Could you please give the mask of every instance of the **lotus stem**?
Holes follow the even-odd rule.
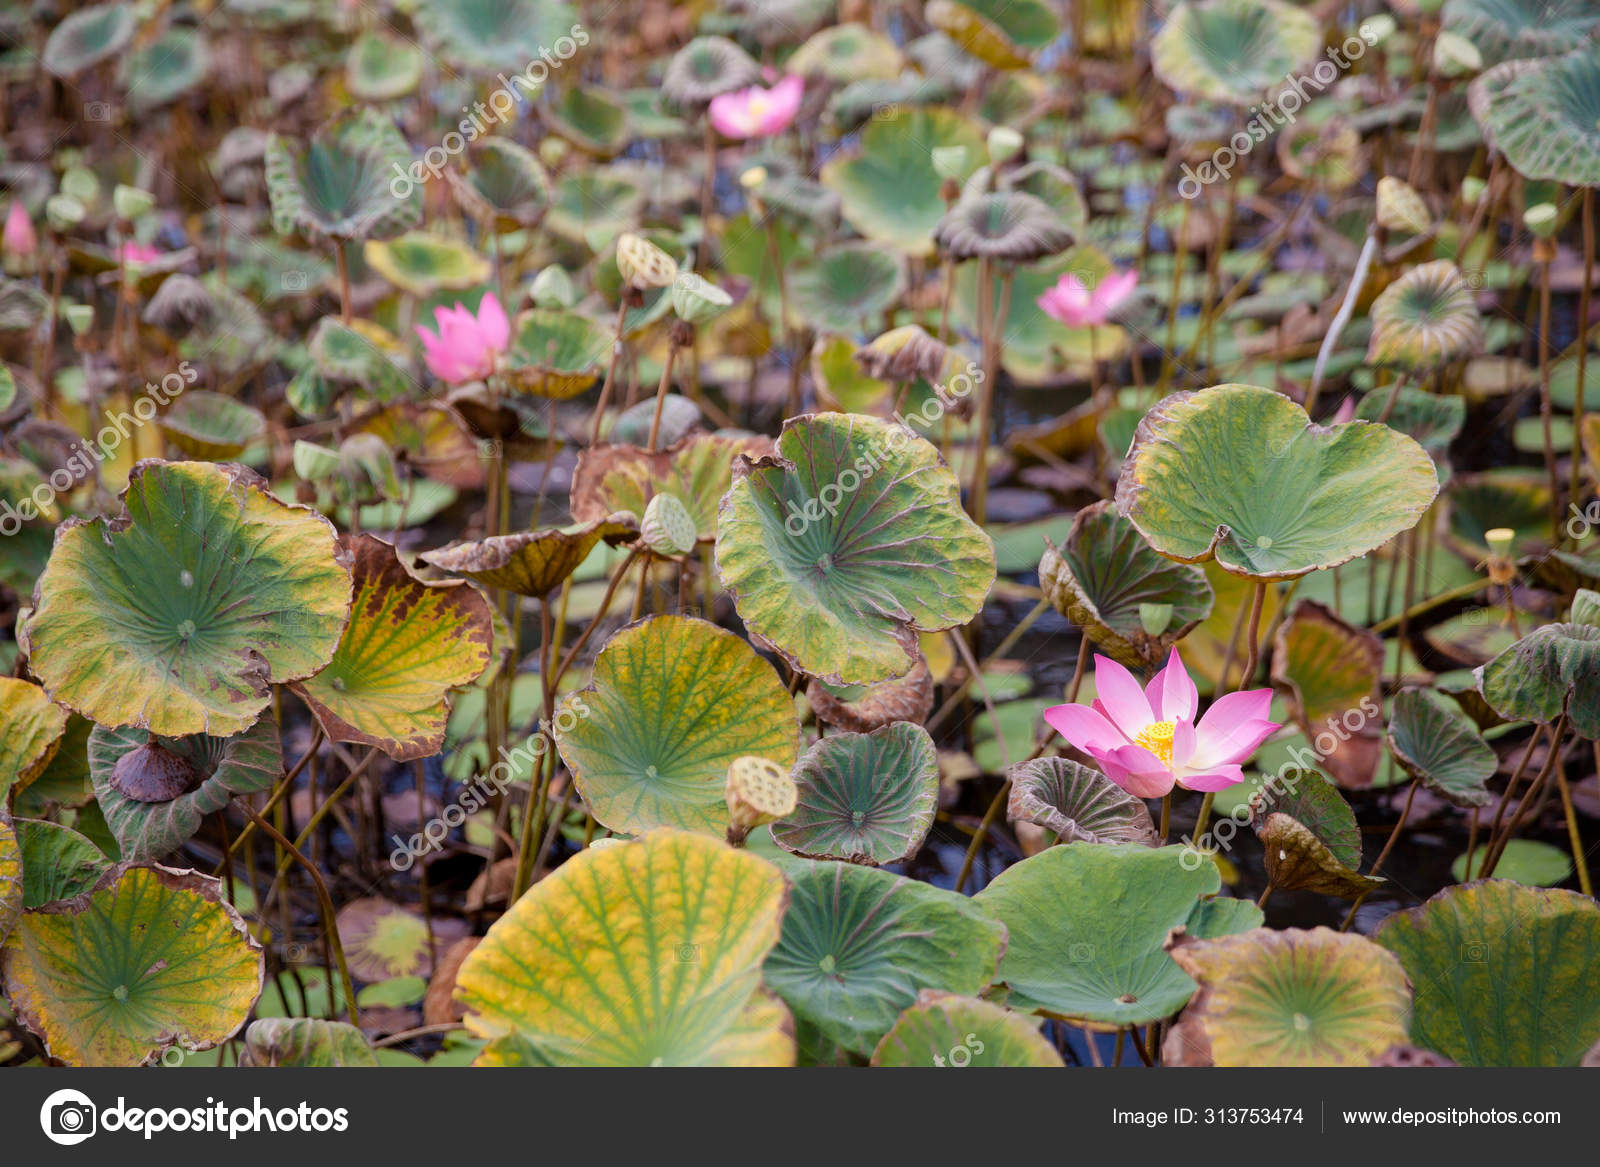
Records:
[[[1182,279],[1188,254],[1188,228],[1194,200],[1185,200],[1174,248],[1174,263],[1163,356],[1156,393],[1158,399],[1166,395],[1175,362],[1177,320],[1180,308]]]
[[[551,682],[553,689],[557,686],[608,612],[620,584],[641,552],[637,548],[630,551],[627,557],[611,578],[596,613],[562,659]]]
[[[1551,260],[1548,255],[1540,259],[1538,351],[1543,445],[1544,458],[1550,489],[1551,529],[1553,537],[1559,538],[1561,513],[1559,484],[1552,438],[1552,418],[1553,408],[1551,399],[1549,337],[1551,309]],[[1578,452],[1575,427],[1573,455],[1576,461]]]
[[[1578,876],[1582,894],[1593,897],[1594,892],[1575,809],[1563,761],[1558,759],[1555,771],[1569,838],[1569,844]]]
[[[800,388],[800,370],[802,359],[800,338],[791,326],[787,282],[777,235],[776,223],[768,209],[763,204],[762,209],[764,231],[769,261],[772,267],[779,298],[779,332],[790,355],[788,388],[785,407],[786,416],[798,416],[801,407]]]
[[[669,389],[672,373],[679,347],[674,339],[669,342],[667,355],[658,388],[647,447],[648,451],[653,453],[658,449],[660,428],[663,413],[664,401]]]
[[[1244,671],[1239,684],[1239,690],[1246,689],[1253,682],[1259,662],[1260,650],[1259,640],[1260,624],[1268,582],[1262,578],[1256,581],[1250,609],[1248,639],[1248,649]]]
[[[1400,816],[1388,839],[1368,872],[1368,877],[1376,877],[1396,843],[1408,819],[1419,783],[1413,779],[1410,785]]]
[[[345,241],[341,240],[335,243],[335,252],[341,296],[341,322],[347,326],[352,322],[352,295]]]
[[[626,289],[619,300],[621,300],[615,324],[613,350],[592,419],[590,438],[591,447],[599,442],[601,424],[612,390],[619,361],[624,345],[623,339],[626,316],[628,309]]]
[[[1490,827],[1484,860],[1479,873],[1485,879],[1492,875],[1503,847],[1503,838],[1508,838],[1515,830],[1530,802],[1533,791],[1552,764],[1560,733],[1566,728],[1564,713],[1558,720],[1550,735],[1549,750],[1545,765],[1530,784],[1519,805],[1518,810],[1502,836],[1502,823],[1518,782],[1528,765],[1533,751],[1541,735],[1537,729],[1531,737],[1497,807],[1496,813]]]
[[[1344,330],[1353,315],[1361,290],[1365,284],[1372,261],[1377,252],[1378,240],[1376,224],[1369,230],[1344,297],[1319,349],[1305,404],[1306,412],[1313,417],[1327,364]]]
[[[1275,889],[1274,884],[1269,879],[1262,893],[1256,902],[1257,909],[1263,911]]]
[[[979,259],[980,311],[980,330],[985,378],[979,392],[975,458],[971,485],[972,517],[980,527],[986,520],[987,487],[987,457],[992,421],[992,410],[1000,373],[1001,339],[1009,313],[1013,276],[1009,266],[1002,275],[998,312],[994,311],[991,261],[986,257]]]
[[[1080,629],[1081,635],[1074,671],[1067,693],[1067,704],[1075,703],[1084,677],[1092,643],[1087,633]]]
[[[1580,456],[1582,427],[1585,410],[1585,383],[1588,355],[1589,316],[1594,279],[1596,253],[1594,211],[1594,187],[1584,187],[1581,209],[1584,255],[1584,275],[1578,306],[1577,373],[1573,412],[1574,438],[1571,454],[1569,489],[1569,504],[1576,505],[1580,496],[1581,471],[1584,459]]]
[[[962,893],[972,869],[976,855],[986,838],[990,829],[1007,797],[1011,786],[1011,781],[1008,777],[1003,782],[988,807],[966,850],[954,887],[956,894]]]
[[[1567,719],[1564,713],[1558,720],[1551,733],[1549,750],[1543,766],[1520,801],[1516,811],[1501,837],[1491,844],[1491,851],[1486,854],[1481,877],[1491,878],[1510,840],[1514,837],[1526,818],[1530,809],[1543,789],[1555,767],[1562,747],[1561,739],[1567,725]]]

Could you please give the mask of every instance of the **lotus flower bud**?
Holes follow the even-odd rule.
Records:
[[[777,820],[793,812],[798,800],[797,785],[788,770],[767,758],[746,755],[735,759],[729,769],[725,793],[730,816],[727,838],[735,846],[741,846],[752,829]]]
[[[626,231],[617,238],[616,264],[625,282],[634,289],[666,288],[672,285],[678,274],[677,264],[666,252],[640,235]]]
[[[113,209],[118,218],[130,222],[139,218],[150,211],[155,206],[155,198],[151,193],[135,187],[119,184],[113,190]]]
[[[698,326],[709,322],[732,305],[732,297],[725,291],[693,272],[683,272],[672,284],[672,302],[674,311],[680,319],[692,325]]]
[[[693,519],[683,502],[673,494],[661,493],[650,499],[640,524],[641,539],[652,553],[665,557],[674,557],[686,554],[694,548],[697,540],[697,529]]]
[[[130,799],[145,803],[168,802],[186,793],[196,785],[198,776],[191,762],[149,737],[145,744],[123,755],[114,766],[109,781],[111,787]]]
[[[986,145],[989,157],[992,163],[998,165],[1010,160],[1022,150],[1024,143],[1023,135],[1013,129],[1003,126],[996,126],[989,132]]]
[[[3,245],[7,254],[18,256],[29,256],[37,249],[37,237],[30,216],[20,199],[12,202],[6,218],[3,234]]]

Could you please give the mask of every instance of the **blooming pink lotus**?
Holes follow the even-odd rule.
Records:
[[[415,327],[424,345],[426,365],[435,375],[450,384],[462,384],[487,377],[494,369],[496,357],[509,347],[510,323],[504,310],[494,293],[485,293],[475,315],[462,304],[436,309],[437,334],[421,325]]]
[[[128,241],[120,245],[117,252],[118,260],[130,266],[148,265],[160,259],[162,255],[161,251],[153,246],[134,241]]]
[[[10,206],[0,240],[8,254],[23,256],[31,255],[37,248],[37,236],[31,220],[21,201],[13,201]]]
[[[804,80],[798,75],[785,76],[770,89],[756,86],[720,95],[709,102],[708,115],[713,127],[725,137],[736,139],[769,137],[787,128],[797,115],[804,92]]]
[[[1075,273],[1065,273],[1056,284],[1036,299],[1040,308],[1053,318],[1070,327],[1078,328],[1093,327],[1105,324],[1112,313],[1132,294],[1138,283],[1137,274],[1131,270],[1109,273],[1100,280],[1091,292]]]
[[[1279,725],[1269,720],[1271,689],[1234,692],[1214,701],[1204,716],[1195,722],[1199,693],[1174,648],[1167,663],[1143,689],[1127,668],[1105,657],[1095,655],[1096,700],[1091,705],[1065,704],[1046,709],[1044,719],[1073,745],[1096,760],[1111,780],[1140,798],[1164,797],[1177,785],[1194,791],[1217,791],[1243,781],[1242,764]]]

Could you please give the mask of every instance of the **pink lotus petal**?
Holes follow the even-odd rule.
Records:
[[[1241,767],[1237,765],[1224,765],[1211,768],[1209,772],[1195,775],[1187,775],[1177,780],[1177,785],[1189,790],[1204,792],[1213,792],[1222,790],[1242,782],[1245,778]]]
[[[1272,694],[1269,688],[1228,694],[1214,702],[1197,724],[1196,765],[1205,766],[1215,762],[1242,762],[1278,725],[1268,719]]]
[[[717,96],[708,106],[707,115],[714,129],[725,137],[739,139],[772,136],[787,128],[797,115],[804,92],[804,80],[796,74],[785,77],[769,90],[756,86]]]
[[[1192,720],[1198,704],[1198,691],[1183,664],[1174,646],[1165,665],[1145,688],[1145,693],[1154,714],[1155,720]]]
[[[11,202],[0,241],[7,253],[20,256],[31,255],[37,248],[37,236],[31,220],[20,200]]]
[[[1129,745],[1103,753],[1096,752],[1095,757],[1102,762],[1108,777],[1138,798],[1161,798],[1170,792],[1174,784],[1174,774],[1154,754],[1140,746]]]
[[[1130,741],[1155,720],[1142,686],[1125,667],[1109,658],[1096,654],[1094,658],[1097,703],[1113,723]]]
[[[1181,772],[1188,768],[1196,751],[1197,737],[1194,725],[1190,720],[1176,720],[1171,747],[1171,768],[1176,772]]]
[[[481,337],[488,348],[496,352],[504,352],[510,344],[510,323],[504,309],[493,291],[485,294],[479,306],[477,318]]]
[[[1130,269],[1119,272],[1112,272],[1102,279],[1095,289],[1092,298],[1094,308],[1099,316],[1099,322],[1104,322],[1132,293],[1138,284],[1137,274]]]
[[[1101,713],[1088,706],[1077,704],[1063,704],[1046,709],[1043,714],[1045,720],[1074,746],[1087,752],[1099,749],[1112,749],[1126,744],[1126,738]]]

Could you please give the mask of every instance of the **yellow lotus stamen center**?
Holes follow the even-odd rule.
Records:
[[[1150,724],[1135,737],[1134,743],[1146,749],[1158,757],[1164,765],[1170,766],[1172,762],[1175,723],[1171,721],[1161,721]]]

